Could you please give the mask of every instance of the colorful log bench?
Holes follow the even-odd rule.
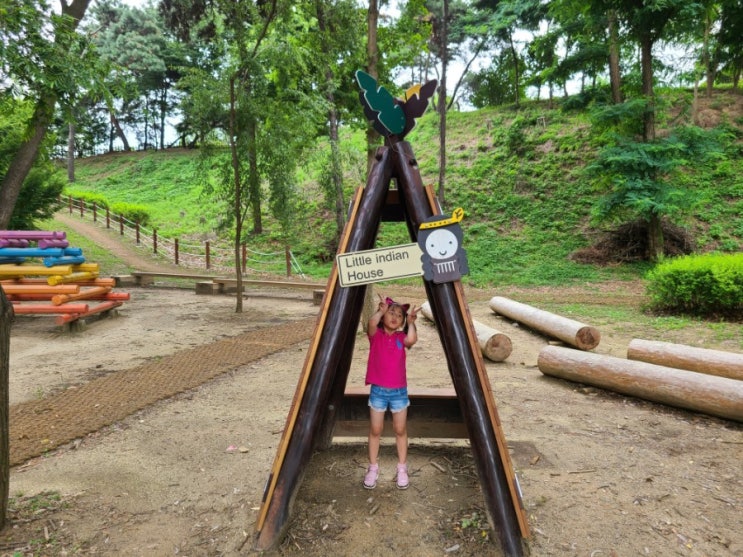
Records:
[[[409,387],[409,400],[407,429],[409,438],[469,439],[469,438],[454,388],[421,388]],[[367,437],[369,432],[369,409],[368,405],[369,387],[347,386],[341,406],[338,410],[332,437]],[[385,415],[385,424],[383,435],[388,436],[393,435],[390,414]]]

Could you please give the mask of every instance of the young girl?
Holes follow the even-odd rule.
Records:
[[[380,297],[378,309],[368,321],[367,332],[370,343],[370,349],[365,384],[371,384],[369,403],[370,409],[370,427],[368,443],[369,465],[364,480],[364,488],[375,489],[379,473],[378,456],[385,415],[388,407],[392,414],[393,429],[395,434],[398,459],[396,482],[399,489],[406,489],[409,484],[407,465],[407,447],[408,441],[406,425],[408,407],[410,403],[408,398],[406,368],[406,349],[411,347],[418,341],[415,323],[419,309],[410,308],[410,304],[399,304],[388,297],[384,300]]]

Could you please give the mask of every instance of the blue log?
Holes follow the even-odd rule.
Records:
[[[85,257],[80,255],[81,256],[71,256],[49,257],[44,258],[43,262],[46,267],[50,267],[62,265],[76,265],[81,264],[85,262]]]
[[[59,257],[64,255],[64,250],[61,248],[52,248],[42,249],[34,247],[24,248],[14,248],[6,247],[4,248],[0,248],[0,256],[11,257]]]

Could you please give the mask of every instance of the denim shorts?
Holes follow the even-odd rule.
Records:
[[[369,407],[376,411],[384,412],[389,408],[392,413],[399,412],[407,408],[410,404],[408,396],[408,390],[406,387],[400,388],[388,388],[380,387],[376,385],[372,385],[370,390],[369,403]]]

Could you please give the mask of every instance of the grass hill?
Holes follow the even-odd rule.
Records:
[[[586,167],[595,157],[599,144],[594,135],[588,111],[551,108],[544,102],[530,101],[518,111],[505,107],[448,115],[445,212],[461,206],[466,210],[463,226],[471,273],[463,280],[477,286],[500,284],[523,285],[557,284],[643,276],[649,264],[640,262],[579,263],[574,254],[603,242],[605,254],[608,234],[620,223],[596,224],[590,215],[600,196]],[[77,160],[75,183],[68,188],[69,193],[87,192],[103,196],[109,203],[124,202],[146,206],[159,236],[195,240],[216,239],[222,220],[219,202],[204,197],[198,151],[176,150],[157,152],[118,153]],[[679,180],[702,201],[691,210],[673,220],[684,239],[693,241],[695,251],[740,251],[743,247],[743,97],[733,92],[718,92],[710,99],[702,99],[695,117],[702,127],[727,126],[738,138],[714,165],[697,165],[691,160]],[[331,244],[334,220],[318,193],[316,165],[311,157],[303,163],[299,191],[303,215],[298,215],[290,247],[308,275],[326,276],[333,255],[324,247]],[[424,183],[435,184],[438,179],[437,118],[430,110],[407,138],[416,154]],[[671,91],[664,94],[666,108],[659,116],[659,133],[678,124],[692,123],[691,92]],[[347,196],[362,183],[364,166],[362,134],[355,134],[345,141],[357,155],[348,173]],[[264,224],[266,233],[248,238],[251,249],[277,249],[278,227],[267,214]],[[403,224],[384,222],[377,245],[388,246],[411,241]],[[629,236],[614,235],[614,242],[633,241]]]

